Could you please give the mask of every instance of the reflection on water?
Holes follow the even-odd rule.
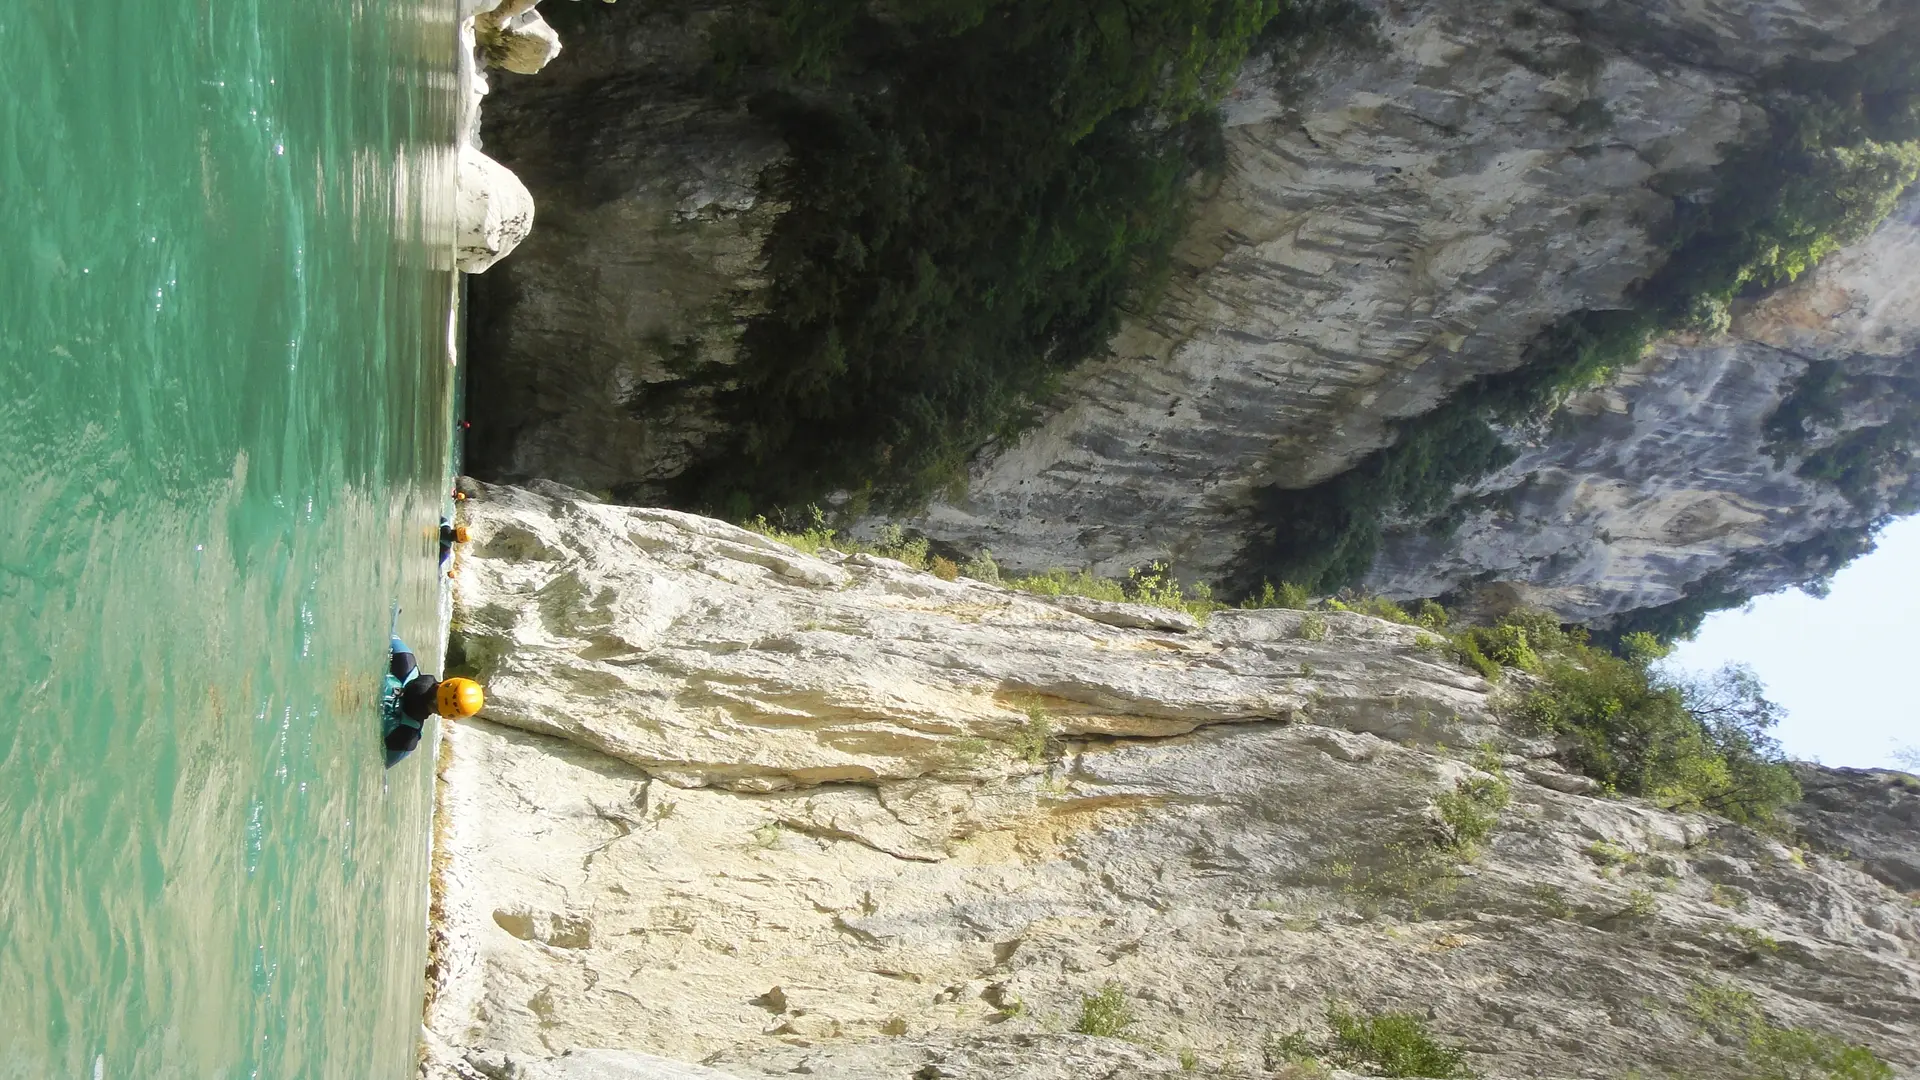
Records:
[[[391,603],[403,604],[402,633],[432,652],[438,584],[431,530],[445,503],[451,374],[444,356],[451,291],[453,9],[450,0],[408,6],[311,0],[168,0],[118,5],[10,0],[0,21],[0,217],[16,235],[0,275],[0,727],[0,1077],[398,1077],[411,1069],[423,963],[429,754],[383,772],[373,713]]]

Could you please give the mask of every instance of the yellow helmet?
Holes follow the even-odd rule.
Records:
[[[484,694],[481,687],[471,680],[456,677],[444,680],[439,684],[436,694],[436,713],[448,717],[471,717],[484,706]]]
[[[466,525],[457,525],[453,527],[453,540],[457,543],[468,543],[470,534]]]

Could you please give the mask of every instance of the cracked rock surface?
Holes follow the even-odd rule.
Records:
[[[527,489],[470,485],[471,548],[461,563],[451,662],[487,681],[488,710],[452,728],[442,781],[429,1075],[443,1080],[689,1080],[806,1075],[861,1080],[1162,1080],[1185,1075],[1290,1075],[1261,1052],[1268,1035],[1317,1026],[1328,1002],[1417,1013],[1490,1077],[1751,1076],[1736,1052],[1699,1032],[1685,1001],[1706,980],[1749,988],[1772,1019],[1865,1042],[1909,1076],[1920,1064],[1920,920],[1910,899],[1842,858],[1798,851],[1719,820],[1579,793],[1543,743],[1500,724],[1497,691],[1419,645],[1415,629],[1335,612],[1319,641],[1300,637],[1301,612],[1222,612],[1186,631],[1119,625],[978,582],[947,582],[874,556],[810,556],[707,518],[606,504],[542,483]],[[1489,768],[1510,779],[1513,802],[1482,849],[1450,848],[1433,800]],[[1124,1039],[1074,1034],[1083,997],[1113,985],[1134,1017]]]
[[[988,447],[973,464],[965,497],[933,504],[908,524],[969,553],[985,546],[1008,568],[1091,567],[1109,576],[1160,559],[1188,580],[1226,582],[1259,526],[1255,493],[1322,482],[1393,439],[1397,420],[1427,411],[1476,375],[1511,370],[1540,329],[1573,310],[1614,308],[1663,259],[1677,197],[1708,189],[1726,152],[1766,124],[1755,76],[1789,58],[1839,61],[1892,31],[1903,0],[1514,0],[1366,0],[1380,18],[1377,48],[1333,51],[1288,76],[1255,57],[1223,104],[1228,168],[1197,211],[1156,309],[1128,320],[1104,356],[1069,375],[1047,418],[1012,445]],[[487,143],[537,194],[543,223],[512,260],[475,283],[472,466],[492,479],[547,478],[654,502],[726,422],[712,409],[710,377],[726,369],[754,305],[762,242],[784,208],[764,197],[758,178],[786,154],[782,142],[744,108],[708,97],[699,79],[707,28],[729,4],[617,5],[538,79],[505,84],[488,106]],[[1475,487],[1466,523],[1445,541],[1416,528],[1390,538],[1366,585],[1394,596],[1434,596],[1489,582],[1575,620],[1603,625],[1620,613],[1670,602],[1744,555],[1735,586],[1764,592],[1808,574],[1774,555],[1825,530],[1868,523],[1909,492],[1885,491],[1858,507],[1768,454],[1762,424],[1812,360],[1830,360],[1859,380],[1912,372],[1920,334],[1914,288],[1920,198],[1819,276],[1736,318],[1727,335],[1663,342],[1627,379],[1572,404],[1567,430],[1513,433],[1521,460]],[[1886,421],[1873,400],[1850,401],[1823,443]]]

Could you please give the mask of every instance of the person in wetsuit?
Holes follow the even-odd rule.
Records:
[[[464,678],[436,679],[419,671],[417,659],[396,636],[392,636],[390,674],[400,687],[393,705],[397,724],[384,736],[390,764],[417,747],[425,720],[432,715],[462,718],[474,715],[484,706],[484,694],[479,684]]]
[[[450,560],[454,544],[469,542],[469,532],[465,525],[455,525],[442,518],[439,535],[439,564],[444,567]]]

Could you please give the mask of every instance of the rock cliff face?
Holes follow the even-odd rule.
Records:
[[[509,263],[473,283],[469,458],[483,475],[556,479],[596,490],[645,487],[678,473],[714,425],[702,394],[679,385],[690,366],[730,362],[764,238],[779,211],[758,198],[758,175],[784,153],[780,141],[747,117],[744,107],[716,104],[695,85],[713,12],[696,5],[676,7],[561,5],[550,14],[568,41],[567,52],[536,79],[500,82],[487,103],[484,130],[488,148],[527,182],[541,208],[541,226]]]
[[[1782,552],[1832,530],[1862,526],[1920,492],[1920,475],[1856,501],[1825,481],[1801,478],[1795,470],[1805,451],[1776,461],[1766,424],[1812,364],[1825,363],[1860,384],[1920,378],[1920,292],[1910,284],[1920,264],[1920,197],[1911,197],[1867,241],[1836,255],[1802,280],[1737,314],[1728,333],[1707,339],[1668,340],[1606,388],[1575,397],[1549,431],[1510,433],[1520,457],[1474,490],[1475,511],[1448,537],[1412,532],[1393,537],[1376,561],[1368,585],[1392,596],[1431,596],[1474,588],[1590,623],[1604,623],[1615,614],[1674,602],[1691,586],[1719,573],[1726,588],[1757,595],[1805,580],[1809,569]],[[1881,423],[1906,404],[1904,392],[1847,401],[1841,421],[1823,430],[1812,449]]]
[[[1898,8],[1881,0],[1825,5],[1623,0],[1486,5],[1457,0],[1378,3],[1380,47],[1330,56],[1293,76],[1252,65],[1226,103],[1228,171],[1192,226],[1164,301],[1121,331],[1109,357],[1077,372],[1037,431],[981,455],[964,498],[934,506],[912,524],[930,535],[1023,569],[1086,565],[1106,574],[1165,558],[1188,578],[1220,579],[1249,536],[1252,493],[1264,486],[1301,487],[1336,474],[1391,438],[1394,420],[1425,411],[1474,375],[1513,368],[1529,338],[1565,312],[1611,306],[1659,260],[1676,193],[1698,189],[1729,147],[1764,126],[1751,77],[1789,58],[1840,59],[1889,30]],[[707,10],[604,12],[542,79],[505,88],[488,107],[488,145],[538,192],[544,224],[511,266],[476,285],[473,465],[483,476],[556,479],[651,502],[715,429],[685,373],[728,360],[752,285],[757,247],[778,210],[757,198],[756,177],[782,154],[778,140],[700,94],[693,79]],[[1383,556],[1370,584],[1391,594],[1440,594],[1470,583],[1506,582],[1573,618],[1593,618],[1673,599],[1742,551],[1781,548],[1824,526],[1870,519],[1883,505],[1854,509],[1757,452],[1759,424],[1812,355],[1870,368],[1898,364],[1920,339],[1912,308],[1912,211],[1851,254],[1847,267],[1745,316],[1725,340],[1667,343],[1623,385],[1574,406],[1593,420],[1528,442],[1523,458],[1479,493],[1505,498],[1446,543],[1407,538]],[[1763,585],[1793,577],[1764,558],[1741,571]],[[1844,417],[1833,435],[1877,421],[1865,413]]]
[[[1584,793],[1592,784],[1553,765],[1550,746],[1504,726],[1492,687],[1419,645],[1416,630],[1349,613],[1218,612],[1203,626],[1132,605],[1065,607],[972,581],[947,582],[874,556],[805,556],[765,538],[691,515],[608,505],[551,484],[522,489],[473,485],[449,662],[488,681],[487,713],[452,728],[443,764],[430,1077],[538,1080],[760,1078],[1047,1080],[1303,1074],[1263,1050],[1272,1034],[1319,1027],[1327,1002],[1420,1014],[1488,1076],[1756,1075],[1739,1049],[1700,1032],[1688,995],[1718,984],[1750,990],[1770,1020],[1869,1044],[1907,1076],[1920,1069],[1920,917],[1902,889],[1900,783],[1815,771],[1808,832],[1841,838],[1881,881],[1842,857],[1794,850],[1723,822]],[[1492,768],[1508,779],[1513,800],[1482,849],[1454,845],[1435,803]],[[1133,1017],[1124,1039],[1073,1033],[1085,997],[1113,986]]]
[[[1883,770],[1837,769],[1803,766],[1796,770],[1806,796],[1791,812],[1798,830],[1823,848],[1856,859],[1868,873],[1897,889],[1912,894],[1920,891],[1920,781],[1908,774]]]

